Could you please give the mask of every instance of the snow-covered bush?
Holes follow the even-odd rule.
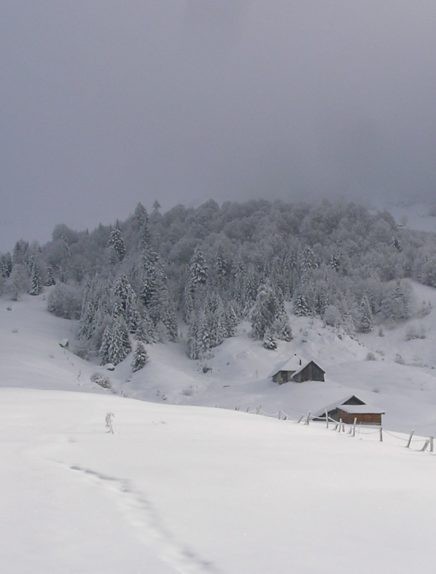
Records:
[[[4,290],[11,295],[12,300],[17,301],[23,293],[25,293],[29,290],[31,285],[30,280],[29,272],[25,265],[21,263],[18,263],[13,266],[11,273],[8,278],[5,282]]]
[[[366,360],[369,361],[376,361],[377,359],[374,353],[372,352],[368,352],[366,356]]]
[[[111,389],[112,387],[110,379],[107,375],[97,372],[96,372],[91,375],[90,380],[101,387],[107,389]]]
[[[277,348],[277,344],[271,333],[268,330],[265,334],[263,341],[263,347],[268,350],[276,350]]]
[[[77,319],[80,317],[81,309],[81,290],[77,287],[63,283],[57,283],[48,296],[47,304],[47,308],[49,312],[59,317],[67,319]]]

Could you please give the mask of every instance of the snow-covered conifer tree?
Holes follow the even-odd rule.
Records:
[[[40,273],[39,268],[36,262],[34,261],[32,265],[31,272],[31,284],[29,292],[30,295],[35,295],[33,296],[39,295],[42,291],[42,285]]]
[[[122,236],[121,230],[116,226],[110,233],[109,241],[109,245],[112,249],[115,256],[115,261],[121,261],[125,257],[126,251],[124,240]]]
[[[295,315],[300,316],[308,316],[312,313],[306,299],[303,293],[299,293],[295,298],[293,304],[293,311]]]
[[[275,321],[281,313],[281,309],[280,300],[274,292],[270,285],[262,285],[259,289],[251,317],[252,332],[254,337],[261,340],[264,338],[267,329],[271,329]]]
[[[139,341],[149,344],[154,343],[157,341],[155,330],[155,327],[149,316],[147,311],[144,309],[142,316],[135,333],[135,338]]]
[[[367,297],[364,295],[361,300],[360,306],[358,311],[356,328],[359,332],[364,333],[368,333],[372,330],[373,324],[373,320],[371,308]]]
[[[135,372],[141,369],[145,366],[148,361],[148,355],[146,350],[144,346],[141,342],[138,342],[135,349],[133,356],[132,363],[131,367],[133,372]]]
[[[116,365],[126,358],[131,351],[131,347],[127,325],[122,317],[115,317],[111,329],[111,334],[108,352],[109,363],[110,362]]]
[[[146,248],[150,244],[151,236],[149,220],[148,214],[145,208],[142,203],[138,203],[135,209],[133,217],[133,229],[136,234],[138,238],[140,248]]]
[[[53,268],[50,266],[48,266],[47,268],[47,272],[46,283],[45,281],[46,286],[52,286],[56,284],[56,281],[54,275]]]
[[[112,338],[112,329],[110,325],[107,325],[104,330],[101,345],[99,351],[99,355],[101,360],[101,364],[105,364],[111,362],[110,353],[110,349]]]
[[[189,285],[191,289],[195,289],[198,285],[202,285],[206,283],[208,276],[208,267],[204,256],[202,251],[198,247],[194,252],[189,265]]]
[[[224,314],[224,321],[223,319],[224,327],[225,338],[232,337],[236,334],[236,330],[238,323],[238,319],[232,305],[228,304],[225,309]]]

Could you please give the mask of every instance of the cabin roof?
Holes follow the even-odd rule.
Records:
[[[340,408],[344,410],[345,407],[350,408],[348,407],[355,406],[363,406],[368,407],[364,401],[354,394],[351,394],[340,400],[330,404],[317,411],[313,414],[313,417],[319,417],[325,415],[325,411],[329,412],[337,408]],[[353,398],[360,400],[363,404],[361,405],[345,405],[346,402]]]
[[[294,372],[303,368],[310,362],[300,357],[295,354],[295,355],[285,361],[277,366],[274,370],[272,374],[274,375],[281,371],[290,371]]]
[[[338,405],[338,409],[347,413],[352,414],[385,414],[384,410],[379,408],[370,406],[371,405]]]

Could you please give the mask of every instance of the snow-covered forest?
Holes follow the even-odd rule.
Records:
[[[179,205],[163,213],[157,201],[150,213],[140,203],[129,218],[109,226],[100,225],[92,231],[75,231],[60,223],[54,230],[51,241],[44,245],[19,240],[12,252],[0,255],[0,292],[16,300],[25,292],[36,296],[47,286],[52,286],[47,301],[49,311],[60,317],[79,320],[77,349],[84,357],[97,358],[100,362],[118,364],[135,348],[134,368],[140,368],[147,360],[145,348],[139,344],[180,339],[186,341],[186,352],[193,359],[201,358],[233,334],[241,320],[250,320],[253,336],[267,348],[275,349],[276,341],[292,339],[290,315],[319,317],[328,325],[341,327],[348,331],[369,332],[378,324],[406,319],[415,314],[425,314],[427,309],[416,307],[407,279],[411,278],[426,285],[436,287],[436,236],[399,226],[388,212],[374,213],[355,203],[325,201],[312,204],[261,201],[219,204],[211,200],[194,209]]]

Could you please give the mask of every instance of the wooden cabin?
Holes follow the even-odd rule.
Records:
[[[306,381],[324,381],[325,371],[313,361],[303,362],[301,358],[294,356],[283,364],[272,376],[272,380],[277,384],[281,384],[289,382],[296,382],[300,383]]]
[[[356,424],[369,425],[376,425],[381,426],[382,422],[382,416],[386,412],[379,408],[368,405],[354,394],[345,399],[337,402],[319,411],[314,415],[314,419],[321,420],[325,420],[325,412],[329,418],[338,422],[341,420],[347,424],[353,424],[356,419]]]
[[[293,382],[316,381],[325,381],[325,371],[320,367],[314,361],[310,361],[295,373],[292,378]]]

